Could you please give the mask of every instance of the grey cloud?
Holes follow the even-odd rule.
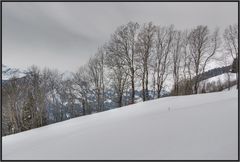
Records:
[[[174,24],[176,28],[182,29],[191,28],[199,24],[203,24],[207,25],[212,29],[217,26],[222,29],[230,24],[237,23],[238,8],[237,3],[224,2],[218,3],[211,2],[205,3],[182,3],[173,2],[169,3],[157,2],[143,2],[139,3],[129,2],[120,3],[102,2],[74,2],[68,3],[52,2],[33,2],[9,3],[3,2],[3,63],[17,68],[24,68],[34,64],[42,67],[46,66],[52,68],[56,68],[62,71],[68,70],[75,71],[79,66],[84,64],[97,50],[97,48],[106,42],[117,27],[130,21],[135,21],[141,23],[152,21],[158,25],[165,25]]]

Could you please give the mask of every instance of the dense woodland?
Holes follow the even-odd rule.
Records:
[[[140,96],[141,100],[145,101],[162,97],[167,82],[172,82],[171,92],[167,95],[185,95],[216,91],[218,91],[237,83],[229,80],[227,83],[207,83],[201,84],[201,75],[209,69],[209,64],[215,62],[224,66],[232,65],[233,60],[238,58],[238,24],[230,25],[220,33],[219,28],[212,31],[206,26],[200,25],[191,29],[181,30],[176,29],[173,25],[167,26],[156,26],[152,22],[141,25],[134,22],[130,22],[124,25],[119,26],[111,36],[110,40],[98,49],[96,53],[84,66],[80,66],[78,71],[72,74],[72,77],[67,78],[61,73],[56,70],[46,69],[41,69],[35,66],[31,66],[24,77],[20,78],[14,77],[2,84],[2,134],[6,135],[23,131],[39,127],[71,118],[103,111],[131,104],[138,102],[136,96]],[[238,68],[235,72],[238,79]],[[235,68],[238,67],[236,61]]]

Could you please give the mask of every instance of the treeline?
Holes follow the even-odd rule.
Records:
[[[192,29],[183,31],[175,29],[173,25],[167,26],[156,26],[152,22],[141,25],[134,22],[130,22],[117,28],[111,36],[110,40],[98,49],[95,55],[91,57],[87,64],[81,66],[77,72],[73,73],[71,78],[64,78],[64,75],[55,70],[45,69],[41,70],[34,66],[30,67],[24,78],[13,78],[2,85],[2,125],[3,135],[15,133],[46,125],[52,123],[83,115],[104,111],[112,108],[119,107],[135,103],[137,99],[135,94],[140,92],[141,101],[145,101],[156,98],[160,98],[167,82],[171,82],[173,86],[171,91],[171,95],[181,95],[201,93],[199,75],[204,72],[211,61],[216,60],[216,54],[221,52],[226,64],[238,57],[238,29],[237,25],[231,25],[225,29],[221,38],[218,28],[211,32],[207,26],[200,25]],[[220,61],[224,61],[222,56]]]

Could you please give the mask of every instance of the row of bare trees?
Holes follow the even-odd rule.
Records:
[[[221,37],[218,28],[211,32],[207,26],[200,25],[188,30],[181,31],[176,29],[173,25],[167,26],[156,26],[152,22],[141,25],[135,22],[130,22],[117,28],[111,36],[110,40],[97,50],[96,54],[84,65],[79,68],[70,78],[65,78],[64,75],[55,70],[46,69],[40,70],[36,67],[31,67],[25,77],[21,78],[13,78],[3,85],[2,93],[3,97],[2,103],[3,109],[3,129],[4,135],[23,131],[56,122],[79,116],[107,110],[113,108],[135,103],[139,98],[143,101],[161,97],[164,90],[169,86],[172,95],[178,95],[195,94],[201,92],[199,85],[200,82],[198,76],[210,68],[210,63],[224,61],[229,63],[238,58],[238,25],[231,25],[226,28]],[[141,95],[135,95],[138,91]]]
[[[182,31],[175,29],[173,25],[167,26],[156,26],[151,23],[144,24],[140,27],[138,23],[129,22],[128,24],[119,27],[113,34],[111,39],[107,44],[105,50],[117,69],[117,73],[123,74],[125,71],[125,77],[118,79],[123,85],[128,79],[131,85],[128,89],[131,89],[131,103],[134,103],[134,96],[136,80],[141,81],[142,91],[142,99],[144,101],[149,99],[149,88],[156,92],[152,98],[160,97],[162,89],[167,78],[171,78],[173,83],[173,90],[175,95],[179,95],[179,82],[184,80],[192,85],[186,85],[189,92],[181,92],[181,94],[192,93],[198,93],[199,83],[198,75],[210,68],[209,64],[216,60],[219,54],[226,56],[232,61],[238,56],[237,40],[238,32],[237,25],[231,25],[224,30],[223,37],[223,44],[221,41],[221,37],[217,28],[212,32],[210,32],[209,27],[200,25],[190,30]],[[119,88],[124,87],[119,84]],[[232,56],[232,60],[228,57]]]

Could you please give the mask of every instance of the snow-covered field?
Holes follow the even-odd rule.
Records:
[[[107,160],[141,160],[145,159],[172,160],[211,160],[237,160],[238,156],[238,92],[235,88],[233,90],[214,93],[187,96],[173,97],[169,97],[128,106],[96,114],[81,117],[20,133],[14,135],[10,135],[2,138],[2,156],[3,160],[25,159],[52,160],[50,159],[59,160],[102,159]]]

